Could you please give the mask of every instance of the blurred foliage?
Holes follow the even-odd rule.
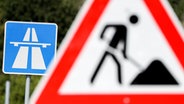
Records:
[[[0,67],[2,67],[3,53],[4,32],[4,25],[6,21],[26,21],[31,22],[29,21],[36,22],[47,22],[56,23],[58,26],[58,37],[57,42],[59,45],[65,35],[73,20],[82,4],[83,4],[84,0],[0,0]],[[25,87],[26,76],[22,75],[6,75],[1,72],[0,73],[0,104],[4,104],[5,86],[5,84],[6,80],[10,80],[11,84],[10,104],[22,104],[24,103],[24,99]],[[30,88],[31,92],[33,91],[39,80],[41,76],[31,76],[31,84]]]
[[[181,21],[183,22],[184,20],[184,0],[169,0],[170,3],[174,10],[176,14],[180,20]]]
[[[16,21],[22,21],[43,22],[52,22],[57,24],[58,26],[58,44],[61,42],[67,31],[73,20],[76,15],[77,12],[81,6],[83,4],[84,0],[0,0],[0,67],[2,67],[3,46],[4,38],[4,23],[9,20]],[[24,100],[25,82],[26,77],[23,75],[6,75],[1,72],[0,73],[0,104],[4,104],[5,86],[5,84],[6,80],[10,80],[11,84],[11,89],[10,104],[23,104]],[[184,0],[169,0],[177,15],[182,22],[184,19]],[[31,76],[31,92],[33,91],[39,80],[41,76]]]

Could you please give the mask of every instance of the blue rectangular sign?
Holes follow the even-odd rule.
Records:
[[[36,75],[43,75],[47,69],[51,61],[54,57],[56,52],[57,41],[57,25],[53,23],[28,22],[7,21],[5,25],[4,47],[3,66],[3,72],[7,74],[15,74]]]

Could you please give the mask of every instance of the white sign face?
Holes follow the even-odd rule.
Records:
[[[65,39],[59,49],[56,62],[52,64],[48,73],[42,80],[32,97],[31,102],[32,104],[53,103],[73,104],[73,102],[80,104],[100,104],[98,103],[107,104],[148,104],[151,102],[152,104],[183,103],[184,91],[184,60],[183,29],[167,1],[162,0],[88,0],[85,4],[74,23],[67,34]],[[45,100],[48,98],[52,98],[52,100]]]
[[[62,86],[60,89],[60,93],[68,94],[84,93],[82,94],[95,93],[136,93],[175,93],[179,93],[184,92],[184,86],[180,86],[183,84],[184,76],[183,70],[166,39],[162,32],[159,28],[153,17],[148,10],[144,2],[138,0],[126,1],[119,2],[119,0],[113,0],[109,4],[91,33],[90,36],[82,50],[78,56]]]

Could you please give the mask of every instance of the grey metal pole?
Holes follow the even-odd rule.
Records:
[[[30,75],[26,75],[26,79],[25,92],[25,97],[24,104],[28,104],[29,103],[29,99],[30,87],[30,82],[31,76]]]
[[[5,88],[6,86],[5,91],[5,104],[9,104],[10,91],[10,81],[7,80],[6,83],[6,84]]]

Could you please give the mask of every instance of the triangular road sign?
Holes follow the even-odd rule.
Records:
[[[72,103],[79,104],[179,104],[184,103],[183,99],[184,97],[184,61],[183,32],[182,27],[171,8],[166,0],[87,0],[74,23],[68,33],[62,45],[59,49],[57,57],[58,58],[50,67],[50,69],[47,74],[41,81],[31,98],[31,104],[74,104]]]

